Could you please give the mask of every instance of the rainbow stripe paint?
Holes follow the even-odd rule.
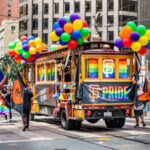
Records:
[[[51,66],[48,66],[47,71],[47,80],[50,81],[51,72],[50,67]]]
[[[128,78],[127,69],[127,59],[120,59],[119,62],[119,78],[124,79]]]
[[[98,59],[94,58],[90,58],[92,59],[89,59],[89,78],[98,78]]]
[[[9,110],[6,106],[2,105],[0,105],[0,115],[9,115]]]
[[[51,66],[52,70],[51,79],[53,81],[55,81],[55,64],[52,64]]]
[[[37,81],[40,81],[41,76],[40,72],[41,74],[41,66],[38,66],[37,69]]]
[[[46,80],[45,79],[45,72],[44,65],[42,65],[42,81]]]

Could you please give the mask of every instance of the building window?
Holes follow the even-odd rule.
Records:
[[[48,18],[44,18],[43,21],[43,29],[48,29]]]
[[[102,11],[102,0],[97,0],[96,3],[96,12],[101,11]]]
[[[114,9],[114,4],[113,0],[108,0],[108,11],[113,11]]]
[[[80,11],[80,2],[75,2],[75,3],[74,7],[75,5],[74,9],[76,13],[79,13]]]
[[[136,16],[132,16],[120,15],[119,18],[119,26],[123,26],[127,24],[126,23],[129,21],[135,21],[133,22],[137,23],[137,19],[138,20]]]
[[[53,18],[53,23],[57,22],[59,19],[60,18]]]
[[[11,34],[14,34],[15,28],[15,26],[11,26]]]
[[[33,4],[33,10],[32,8],[33,12],[32,10],[33,15],[37,15],[38,13],[38,4]]]
[[[33,19],[32,22],[32,28],[33,30],[37,30],[38,28],[38,19]]]
[[[54,3],[54,12],[55,14],[59,14],[59,3]]]
[[[47,44],[48,42],[48,34],[46,33],[44,33],[42,38],[43,42],[43,43]]]
[[[86,12],[91,12],[91,1],[87,1],[86,0],[85,5]]]
[[[8,0],[8,6],[11,6],[12,5],[11,1],[13,0]]]
[[[27,30],[27,21],[21,21],[19,24],[19,31],[21,32],[25,30]]]
[[[114,41],[114,32],[112,31],[108,31],[108,41]]]
[[[23,9],[23,13],[24,15],[28,15],[28,5],[25,5]]]
[[[44,14],[48,14],[49,8],[49,7],[48,3],[47,3],[43,5],[43,12]]]
[[[114,23],[114,16],[112,15],[110,16],[108,16],[107,21],[108,26],[112,26]]]
[[[38,37],[38,34],[33,34],[33,35],[35,38]]]
[[[10,18],[11,14],[11,10],[8,10],[8,15]]]
[[[67,2],[65,4],[65,10],[64,8],[65,12],[65,13],[69,13],[70,11],[70,4],[71,3]]]
[[[88,25],[88,27],[91,27],[91,16],[86,16],[85,19]]]
[[[19,8],[19,14],[21,18],[23,15],[23,6]]]
[[[130,1],[129,6],[129,8],[130,6],[129,11],[133,12],[137,12],[137,1]]]
[[[99,32],[98,33],[100,38],[102,39],[102,31],[101,31]]]

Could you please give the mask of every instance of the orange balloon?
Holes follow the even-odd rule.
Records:
[[[34,47],[36,43],[35,42],[34,40],[30,40],[28,43],[30,47]]]
[[[119,36],[122,40],[123,38],[123,34],[121,30],[119,33]]]
[[[130,36],[132,32],[132,28],[128,26],[124,26],[122,30],[122,34],[123,38],[130,38]]]
[[[36,46],[36,51],[40,53],[43,49],[42,44],[41,46],[40,44]]]
[[[13,60],[17,63],[20,63],[21,61],[21,59],[15,59]]]
[[[42,50],[45,50],[46,48],[46,44],[42,43],[41,42],[42,48]]]
[[[90,37],[90,33],[89,32],[88,36],[82,38],[86,40],[87,39]]]
[[[70,34],[71,32],[72,34],[73,29],[73,25],[70,23],[66,23],[64,26],[64,31]]]

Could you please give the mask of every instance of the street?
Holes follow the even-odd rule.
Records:
[[[57,121],[49,117],[41,116],[36,116],[34,121],[30,121],[30,131],[22,132],[23,127],[21,118],[19,114],[13,111],[13,120],[10,122],[4,122],[4,117],[0,115],[0,150],[23,150],[27,149],[38,150],[47,150],[45,149],[54,150],[81,150],[79,149],[86,150],[107,150],[111,149],[116,150],[122,150],[129,149],[133,150],[135,149],[150,150],[150,117],[146,117],[145,120],[147,126],[143,128],[143,127],[136,128],[132,127],[135,125],[135,120],[128,118],[126,121],[126,125],[121,129],[110,129],[106,128],[103,120],[101,120],[95,124],[91,124],[85,121],[84,121],[80,130],[76,131],[67,131],[62,129],[59,121]]]

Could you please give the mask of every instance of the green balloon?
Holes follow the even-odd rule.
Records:
[[[52,45],[51,46],[51,50],[56,50],[56,45],[54,44]]]
[[[65,32],[61,34],[61,40],[64,42],[68,42],[71,38],[70,34],[69,34]]]
[[[89,32],[90,33],[89,29],[85,28],[83,28],[79,31],[81,32],[81,37],[85,37],[88,36]]]
[[[22,42],[18,39],[17,39],[14,41],[15,47],[17,43]]]
[[[19,47],[17,51],[18,51],[19,54],[22,54],[24,51],[22,47],[23,46]]]
[[[25,58],[29,58],[30,57],[30,53],[27,51],[23,51],[22,56]]]
[[[66,18],[67,22],[70,23],[71,23],[71,21],[69,17],[67,16],[63,17]]]
[[[14,49],[15,48],[15,44],[12,42],[13,43],[9,43],[9,49]]]
[[[82,38],[79,38],[77,41],[78,46],[79,46],[83,45],[84,41]]]
[[[146,32],[146,27],[142,25],[139,25],[136,30],[140,35],[140,37],[144,35]]]
[[[126,25],[132,28],[132,31],[136,31],[136,24],[132,21],[131,21],[126,24]]]

